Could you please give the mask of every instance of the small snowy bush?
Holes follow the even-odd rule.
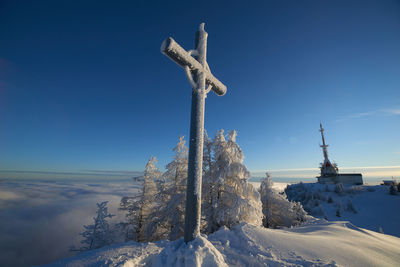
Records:
[[[339,195],[343,195],[344,193],[344,187],[342,183],[339,183],[335,185],[335,187],[334,192]]]
[[[336,215],[337,217],[341,217],[341,215],[340,208],[337,208],[336,211]]]
[[[367,189],[368,192],[374,192],[377,190],[373,187],[369,186]]]
[[[311,214],[315,215],[316,216],[321,217],[325,219],[327,219],[327,215],[324,210],[322,206],[320,205],[319,205],[315,206],[315,207],[311,209]]]
[[[355,185],[350,187],[346,190],[344,191],[348,194],[352,194],[353,195],[362,193],[364,189],[362,188],[364,187],[357,185]]]
[[[280,194],[275,191],[272,187],[273,184],[270,176],[267,172],[266,177],[262,182],[260,188],[261,199],[263,210],[263,223],[264,227],[272,228],[283,227],[281,226],[288,227],[295,226],[307,221],[307,214],[304,210],[302,206],[299,202],[291,202],[287,199],[285,194]]]
[[[357,212],[351,200],[349,199],[348,198],[346,209],[348,211],[350,211],[356,214]]]
[[[390,185],[389,189],[389,193],[392,195],[397,195],[398,193],[397,187],[396,186],[392,184],[393,185]]]

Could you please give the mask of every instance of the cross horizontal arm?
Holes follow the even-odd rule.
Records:
[[[183,48],[172,38],[170,37],[163,41],[161,48],[161,52],[166,55],[176,63],[184,68],[188,66],[191,71],[205,72],[206,85],[212,85],[212,89],[216,94],[221,96],[225,94],[227,90],[226,86],[216,78],[204,67]]]

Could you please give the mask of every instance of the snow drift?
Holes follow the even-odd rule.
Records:
[[[315,223],[294,228],[276,229],[268,229],[243,223],[234,227],[230,230],[224,227],[207,237],[202,236],[187,244],[181,239],[174,241],[161,241],[153,243],[145,243],[129,242],[82,253],[75,257],[61,260],[45,266],[164,266],[300,266],[396,266],[400,261],[400,238],[382,234],[356,227],[350,223],[341,221],[333,222],[319,221]]]

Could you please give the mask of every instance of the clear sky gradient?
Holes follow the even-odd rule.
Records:
[[[322,159],[319,128],[320,120],[325,128],[330,158],[346,171],[362,170],[365,174],[400,175],[400,108],[400,1],[301,1],[0,1],[0,177],[51,177],[90,173],[91,177],[127,175],[143,170],[149,155],[156,155],[161,170],[170,159],[179,135],[189,136],[190,86],[182,69],[160,53],[160,45],[165,38],[171,36],[187,50],[193,49],[194,35],[200,23],[205,21],[208,34],[208,63],[214,75],[228,86],[227,94],[221,98],[210,92],[206,100],[205,127],[212,137],[218,129],[237,129],[239,142],[246,156],[245,164],[256,176],[268,169],[279,175],[299,175],[304,171],[312,177],[318,174],[318,166]]]

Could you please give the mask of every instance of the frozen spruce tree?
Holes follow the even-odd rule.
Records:
[[[262,206],[263,216],[263,225],[268,228],[287,227],[294,226],[306,221],[307,215],[300,203],[288,201],[285,195],[280,194],[273,189],[273,183],[270,175],[266,172],[266,177],[261,183],[260,190]]]
[[[170,229],[169,240],[175,240],[183,236],[184,228],[185,203],[186,197],[186,189],[188,169],[188,149],[185,143],[184,136],[181,136],[178,143],[174,149],[175,153],[174,160],[166,165],[165,179],[170,182],[171,186],[169,190],[170,198],[169,202],[167,204],[166,209],[167,215],[170,219]]]
[[[155,181],[160,177],[160,172],[156,165],[157,160],[155,157],[151,156],[146,165],[144,175],[140,177],[136,177],[135,180],[141,182],[142,186],[139,194],[134,197],[123,197],[119,209],[127,211],[127,221],[125,225],[126,233],[126,240],[134,240],[140,242],[148,241],[149,238],[146,229],[149,222],[153,206],[155,205],[154,198],[157,192]]]
[[[210,228],[212,225],[212,223],[207,223],[213,221],[212,214],[213,216],[213,204],[215,204],[215,198],[214,196],[216,183],[214,178],[212,174],[212,164],[214,163],[213,158],[213,141],[208,136],[207,132],[204,131],[203,159],[202,189],[202,205],[201,212],[202,210],[201,231],[207,234],[214,232]]]
[[[97,212],[96,217],[93,218],[95,224],[89,225],[84,225],[85,231],[80,234],[84,238],[80,243],[84,245],[80,248],[76,249],[73,247],[69,250],[74,251],[83,251],[95,249],[112,244],[113,240],[112,237],[112,233],[108,224],[107,219],[113,217],[114,215],[108,213],[107,205],[108,201],[104,201],[106,202],[97,203]]]
[[[175,153],[173,161],[167,164],[166,171],[163,175],[164,179],[169,183],[173,191],[172,193],[175,194],[180,192],[185,191],[186,187],[187,173],[188,169],[188,148],[185,144],[184,136],[180,136],[177,145],[172,149]]]
[[[210,194],[211,198],[204,208],[207,212],[206,216],[208,225],[207,229],[212,232],[223,226],[231,227],[241,222],[246,222],[251,224],[260,225],[262,216],[260,199],[260,195],[248,181],[250,174],[246,167],[243,165],[244,155],[236,141],[237,132],[233,131],[229,132],[227,141],[224,135],[224,131],[220,129],[215,138],[213,144],[214,161],[210,167],[210,180],[211,186],[208,186],[211,191],[204,194]]]
[[[211,139],[208,135],[206,130],[204,130],[203,152],[203,177],[206,176],[210,176],[211,172],[211,168],[213,159],[212,153],[213,147],[213,143]],[[203,186],[204,184],[204,178],[203,180]]]
[[[152,235],[151,240],[158,240],[167,238],[170,240],[175,240],[183,236],[184,228],[185,203],[188,166],[188,150],[183,136],[181,136],[176,146],[173,150],[175,153],[174,158],[171,162],[167,164],[165,173],[162,175],[164,182],[161,187],[159,194],[157,195],[156,202],[160,204],[153,210],[152,216],[153,220],[149,225],[147,230],[150,235]]]

